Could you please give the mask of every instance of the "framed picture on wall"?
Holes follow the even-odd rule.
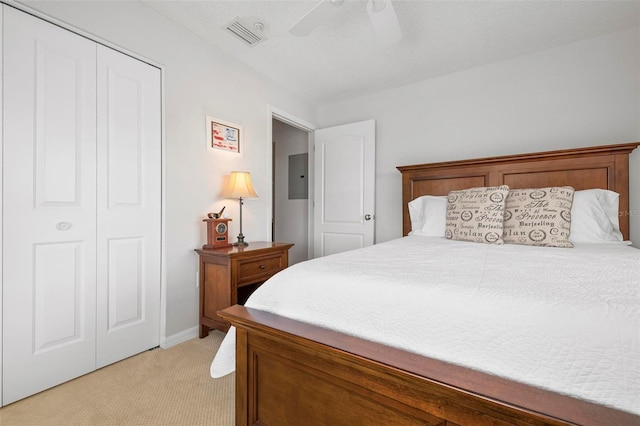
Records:
[[[206,118],[207,141],[209,149],[215,149],[235,153],[240,153],[242,143],[243,131],[243,126],[212,117],[208,116]]]

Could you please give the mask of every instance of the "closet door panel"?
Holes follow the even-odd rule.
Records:
[[[95,368],[96,208],[95,188],[96,164],[96,46],[94,42],[6,6],[4,29],[3,237],[3,403],[6,404],[91,371]]]
[[[82,299],[83,290],[82,285],[83,255],[85,251],[82,242],[66,242],[60,243],[34,244],[34,266],[33,289],[34,313],[33,317],[34,329],[34,354],[38,355],[59,347],[82,341],[84,337],[87,324],[83,322],[82,305],[76,302]]]
[[[108,332],[115,332],[119,329],[137,325],[145,320],[144,303],[142,296],[145,292],[143,285],[145,280],[143,267],[144,263],[143,255],[144,249],[144,240],[139,238],[108,239],[108,280],[107,285],[108,293],[107,297],[108,307],[107,328]]]
[[[98,249],[97,367],[100,367],[159,345],[160,313],[161,197],[161,141],[160,70],[154,67],[100,45],[98,51]]]

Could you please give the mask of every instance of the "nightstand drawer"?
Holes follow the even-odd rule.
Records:
[[[286,268],[287,266],[284,261],[285,259],[281,252],[278,254],[259,258],[255,258],[248,260],[239,260],[238,265],[238,286],[249,284],[259,281],[265,280],[281,270]]]

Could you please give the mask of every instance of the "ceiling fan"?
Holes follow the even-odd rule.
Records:
[[[380,41],[385,45],[389,46],[394,44],[401,40],[403,36],[397,18],[393,5],[391,0],[368,0],[366,8],[373,28]],[[293,25],[289,29],[290,33],[297,36],[307,36],[316,28],[337,13],[344,0],[322,0]]]

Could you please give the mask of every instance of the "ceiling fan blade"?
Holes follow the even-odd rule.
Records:
[[[344,0],[323,0],[315,6],[289,29],[290,33],[297,36],[307,36],[316,28],[332,16],[336,11],[338,6],[342,4]]]
[[[374,30],[381,43],[387,46],[391,46],[404,38],[391,0],[370,0],[367,4],[367,11]]]

